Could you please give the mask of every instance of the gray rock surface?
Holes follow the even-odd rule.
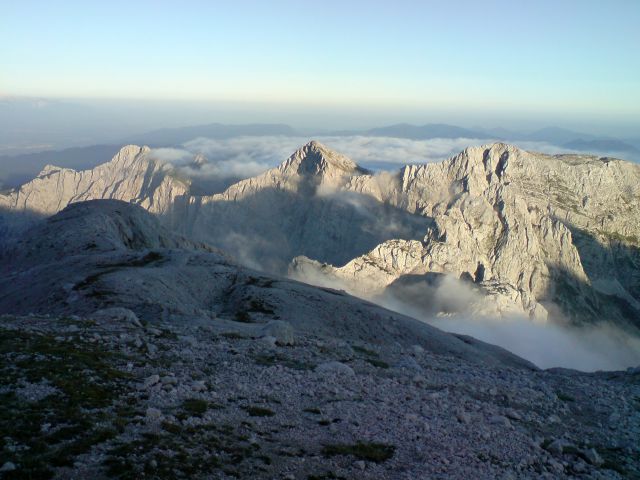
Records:
[[[433,220],[421,241],[391,239],[343,266],[335,267],[303,258],[296,258],[289,269],[295,277],[319,283],[337,283],[353,293],[366,296],[379,294],[395,281],[405,276],[436,272],[469,279],[490,298],[472,301],[471,313],[490,315],[523,313],[535,319],[546,320],[550,309],[559,308],[570,318],[586,321],[616,320],[636,328],[640,302],[640,219],[636,213],[640,203],[640,166],[628,162],[590,156],[563,155],[553,156],[526,152],[509,145],[496,144],[470,148],[444,163],[404,167],[395,178],[395,188],[382,188],[378,176],[353,177],[345,189],[370,196]]]
[[[279,344],[290,345],[299,331],[337,339],[344,336],[369,342],[382,338],[409,346],[417,344],[425,349],[463,356],[475,361],[515,365],[535,369],[530,363],[504,350],[479,342],[474,345],[423,323],[342,293],[310,286],[288,279],[270,276],[239,266],[215,249],[186,239],[167,231],[154,216],[137,206],[114,200],[76,203],[29,230],[12,252],[3,258],[2,266],[8,274],[0,278],[0,313],[32,313],[91,316],[98,310],[116,307],[131,310],[142,321],[151,324],[146,329],[156,340],[163,333],[151,325],[166,322],[210,325],[216,332],[251,338],[273,336]],[[98,315],[102,323],[131,324],[129,320],[112,315]],[[144,342],[149,353],[158,353],[154,341]]]
[[[476,362],[426,349],[415,359],[424,375],[418,380],[413,373],[386,367],[413,353],[412,346],[380,341],[369,343],[341,334],[339,338],[299,331],[295,345],[274,350],[257,339],[221,335],[207,324],[156,323],[161,336],[127,323],[99,322],[80,316],[72,322],[65,316],[1,316],[2,359],[30,357],[28,362],[0,363],[3,381],[0,423],[3,434],[3,465],[13,465],[23,477],[47,470],[53,478],[102,479],[121,475],[134,478],[151,475],[163,478],[350,478],[384,480],[427,478],[561,478],[610,479],[633,478],[640,476],[640,414],[635,401],[640,395],[640,377],[628,372],[584,373],[565,371],[537,371]],[[11,394],[21,388],[18,378],[37,375],[61,387],[39,403],[28,404]],[[134,334],[159,345],[155,356],[129,340]],[[32,355],[29,347],[42,343],[65,356]],[[25,435],[25,426],[36,417],[45,419],[42,428]],[[506,421],[508,408],[518,412],[522,420]],[[141,391],[140,387],[148,378],[158,379]],[[181,337],[194,338],[187,350]],[[100,392],[99,397],[75,392]],[[550,447],[559,438],[562,448]],[[557,415],[558,423],[547,420]]]
[[[468,337],[453,335],[334,289],[316,287],[242,267],[215,249],[172,233],[143,208],[113,199],[73,204],[28,231],[17,246],[1,259],[0,316],[0,423],[3,466],[10,462],[22,476],[84,479],[153,476],[169,478],[355,478],[388,480],[402,478],[633,478],[640,475],[638,438],[640,434],[640,380],[636,370],[587,374],[561,369],[543,371],[502,349]],[[131,321],[131,311],[142,324]],[[560,438],[561,448],[551,447]]]
[[[135,313],[128,309],[116,307],[112,307],[98,310],[92,314],[92,319],[99,321],[107,321],[112,320],[122,322],[128,322],[135,326],[143,328],[143,326]]]
[[[337,375],[343,375],[352,376],[356,374],[353,369],[347,365],[341,362],[335,361],[323,363],[316,367],[316,372],[324,374]]]
[[[498,144],[470,148],[442,163],[404,167],[395,173],[371,174],[347,158],[315,142],[309,142],[279,166],[258,176],[238,182],[217,195],[189,195],[189,179],[181,179],[172,168],[154,159],[148,147],[126,146],[108,163],[84,172],[48,167],[35,179],[14,192],[0,195],[5,241],[36,217],[51,215],[72,202],[96,198],[114,198],[136,203],[157,214],[172,228],[223,248],[244,264],[274,272],[284,272],[292,257],[303,255],[290,266],[291,275],[312,283],[338,285],[358,295],[373,299],[406,277],[440,273],[471,280],[478,293],[468,304],[469,313],[489,316],[522,314],[541,321],[560,313],[576,322],[612,321],[637,330],[640,311],[640,220],[636,214],[640,203],[640,167],[629,162],[586,155],[547,155],[523,151],[510,145]]]
[[[6,194],[0,194],[0,210],[8,211],[12,215],[3,215],[5,235],[16,236],[33,223],[34,218],[50,216],[65,208],[68,204],[92,199],[116,199],[136,203],[153,213],[164,214],[170,212],[177,197],[187,194],[190,182],[176,177],[166,165],[150,157],[151,150],[147,147],[129,145],[122,148],[111,161],[89,170],[81,171],[47,165],[35,179]]]

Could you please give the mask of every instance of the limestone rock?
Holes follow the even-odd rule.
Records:
[[[11,211],[13,219],[19,218],[14,214],[26,214],[24,225],[13,223],[7,226],[12,229],[12,237],[31,223],[34,217],[51,215],[63,209],[71,203],[95,199],[116,199],[134,203],[154,213],[164,214],[169,212],[177,198],[187,193],[189,188],[188,183],[172,175],[163,163],[152,158],[150,148],[129,145],[124,147],[108,162],[90,170],[79,171],[47,165],[35,179],[6,194],[0,194],[0,208]]]
[[[548,316],[548,305],[559,305],[567,316],[595,321],[604,317],[632,324],[640,308],[640,273],[633,265],[640,263],[640,219],[634,213],[640,204],[640,166],[628,162],[583,155],[546,155],[526,152],[509,145],[496,144],[470,148],[443,163],[404,167],[396,178],[396,189],[382,189],[371,176],[354,177],[346,188],[364,193],[429,219],[422,241],[390,239],[340,267],[318,263],[303,257],[295,258],[290,267],[292,276],[319,284],[336,284],[354,294],[374,298],[402,277],[438,273],[467,279],[483,294],[469,303],[468,310],[475,314],[508,316],[520,313],[543,322]],[[615,303],[626,303],[630,308],[617,308]],[[583,206],[581,199],[588,196],[590,201]]]
[[[327,374],[332,374],[350,376],[356,375],[355,374],[354,370],[349,366],[341,362],[335,361],[323,363],[316,367],[316,371],[320,373]]]
[[[128,323],[134,326],[142,328],[143,326],[135,313],[128,309],[119,307],[112,307],[110,308],[102,309],[97,311],[92,314],[92,319],[99,321],[115,321],[124,323]]]
[[[290,323],[283,321],[275,320],[267,323],[260,331],[261,337],[271,337],[275,338],[275,343],[279,345],[293,345],[295,341],[294,336],[293,328]]]

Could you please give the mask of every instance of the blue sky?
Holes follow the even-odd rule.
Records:
[[[389,108],[430,108],[434,110],[524,112],[535,114],[569,112],[577,118],[585,116],[636,122],[640,113],[640,0],[450,1],[248,1],[54,1],[0,1],[0,94],[51,97],[158,99],[227,101]]]

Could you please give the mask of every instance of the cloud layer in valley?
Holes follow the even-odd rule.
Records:
[[[544,322],[534,321],[523,316],[506,314],[502,316],[481,314],[475,309],[484,302],[478,291],[467,283],[447,275],[430,286],[422,284],[405,286],[390,295],[386,295],[376,300],[385,306],[422,320],[443,330],[471,336],[486,342],[498,345],[532,362],[541,368],[564,367],[583,371],[618,370],[640,365],[640,339],[609,323],[577,327],[568,325],[563,319],[557,318]]]
[[[479,313],[492,298],[484,299],[477,289],[449,275],[442,275],[437,281],[407,284],[373,297],[362,297],[390,309],[428,323],[444,331],[471,336],[485,342],[500,346],[530,361],[540,368],[563,367],[582,371],[619,370],[640,365],[640,338],[632,335],[618,327],[608,323],[578,327],[570,326],[560,319],[537,322],[523,316]],[[357,296],[359,291],[346,281],[330,278],[310,269],[296,272],[295,279],[320,286],[344,290]]]
[[[500,346],[532,362],[541,368],[564,367],[583,371],[618,370],[640,365],[640,339],[613,325],[605,323],[578,327],[570,326],[562,319],[551,319],[546,322],[534,321],[523,316],[506,314],[502,316],[484,315],[476,311],[477,306],[483,302],[482,296],[468,284],[447,275],[442,280],[429,287],[422,283],[419,289],[414,285],[404,287],[392,295],[387,295],[377,300],[383,305],[422,320],[443,330],[471,336],[483,341]]]
[[[161,148],[153,150],[155,156],[180,168],[187,175],[193,177],[211,177],[236,180],[253,176],[279,164],[300,147],[309,141],[309,137],[295,136],[254,136],[223,139],[198,138],[188,142],[177,148]],[[392,170],[406,164],[419,164],[443,161],[468,147],[492,143],[492,139],[481,140],[464,138],[446,139],[415,140],[387,137],[347,136],[320,136],[314,138],[334,150],[346,155],[362,166],[374,170]],[[524,149],[552,154],[559,153],[575,153],[565,149],[541,142],[518,142],[518,146]],[[196,154],[202,154],[207,160],[207,165],[193,165],[193,159]]]

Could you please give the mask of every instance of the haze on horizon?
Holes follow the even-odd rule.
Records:
[[[400,1],[388,4],[359,1],[311,3],[282,0],[271,2],[245,1],[224,3],[193,0],[181,3],[144,1],[136,2],[14,2],[3,0],[0,4],[0,60],[4,68],[0,80],[0,94],[5,103],[17,97],[52,99],[78,111],[94,129],[104,126],[105,135],[119,136],[121,132],[218,121],[231,123],[280,122],[299,128],[360,128],[405,121],[414,123],[445,122],[468,126],[526,128],[556,125],[602,135],[634,136],[640,124],[640,64],[635,51],[639,42],[640,3],[632,1],[545,1],[523,4],[499,0],[479,3],[465,0],[452,3]]]

